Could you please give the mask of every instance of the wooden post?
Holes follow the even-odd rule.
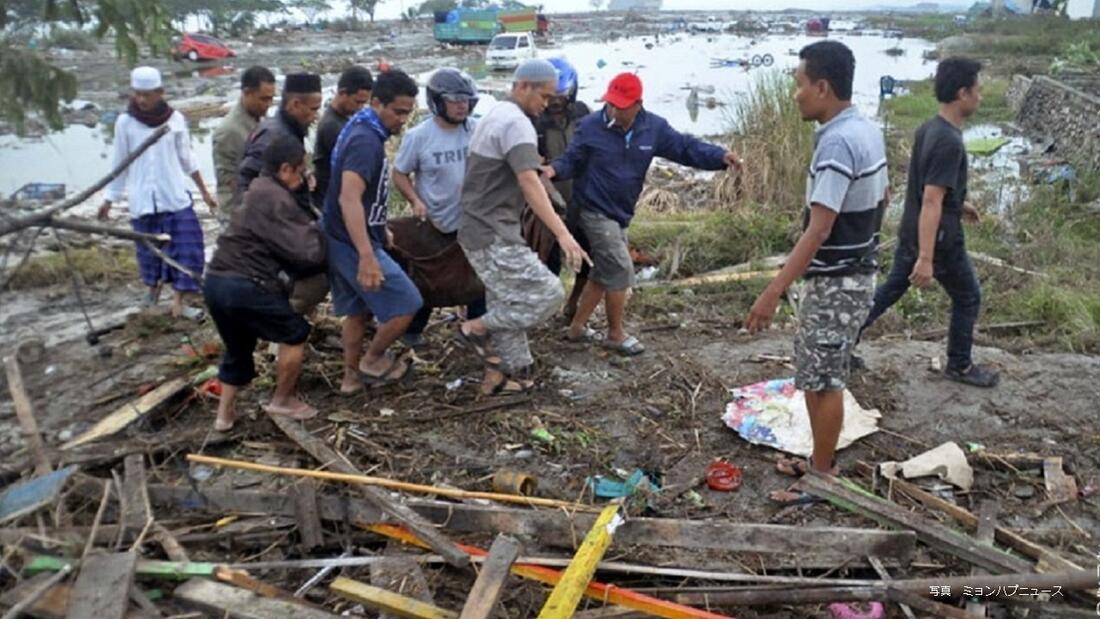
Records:
[[[36,422],[31,401],[25,389],[18,361],[15,355],[4,356],[3,360],[5,367],[9,390],[13,400],[17,417],[35,461],[35,474],[39,476],[50,473],[53,469]]]
[[[121,489],[121,504],[123,508],[120,521],[125,529],[124,538],[131,539],[136,539],[146,526],[151,514],[146,487],[146,479],[144,463],[144,456],[140,454],[132,454],[125,457],[123,481]]]
[[[473,587],[467,597],[460,619],[489,619],[510,573],[511,568],[519,553],[520,546],[518,541],[505,535],[498,535],[490,547],[489,554]]]
[[[316,490],[316,483],[310,478],[300,480],[289,488],[294,502],[294,509],[302,550],[307,552],[324,544],[323,531],[317,505]]]
[[[572,616],[576,608],[596,570],[597,565],[611,543],[614,532],[622,521],[618,514],[620,506],[615,503],[605,508],[589,531],[568,567],[546,601],[539,615],[539,619],[567,619]]]
[[[996,519],[1000,504],[995,500],[982,501],[979,510],[977,532],[976,536],[979,542],[992,547],[994,542],[994,537],[996,526]],[[987,615],[986,603],[976,600],[967,601],[967,612],[973,616],[983,617]],[[971,572],[973,576],[985,575],[989,572],[978,567],[973,567]]]

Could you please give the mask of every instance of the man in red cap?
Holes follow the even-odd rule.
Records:
[[[641,80],[633,73],[621,73],[612,80],[603,99],[604,109],[581,119],[568,150],[543,171],[550,177],[559,180],[574,179],[573,199],[580,207],[579,223],[591,246],[590,255],[594,264],[567,334],[569,341],[593,341],[597,335],[586,324],[601,300],[605,303],[608,325],[604,346],[624,356],[638,355],[646,349],[636,337],[627,334],[623,325],[627,295],[634,282],[633,263],[628,250],[626,230],[631,220],[650,165],[654,157],[662,157],[680,164],[706,170],[718,170],[742,164],[736,153],[678,132],[663,118],[643,109]]]

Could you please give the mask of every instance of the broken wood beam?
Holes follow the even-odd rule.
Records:
[[[567,619],[572,616],[596,570],[597,565],[610,545],[615,531],[623,523],[619,514],[620,504],[611,504],[603,510],[585,537],[570,563],[544,604],[538,618],[543,619]]]
[[[585,596],[602,602],[644,612],[652,616],[668,619],[734,619],[727,616],[656,598],[628,589],[593,581],[589,583],[585,591]],[[536,565],[513,564],[511,572],[523,578],[540,582],[553,586],[560,582],[563,572]],[[373,532],[423,548],[428,546],[412,532],[397,526],[385,524],[377,524],[367,528]],[[487,551],[470,545],[458,544],[461,549],[473,556],[487,556]]]
[[[295,517],[300,540],[300,546],[303,551],[308,552],[324,544],[324,536],[317,505],[316,484],[314,480],[306,478],[300,480],[289,488],[294,504]]]
[[[143,531],[152,515],[146,488],[146,479],[144,463],[144,456],[140,454],[132,454],[125,457],[123,481],[120,491],[120,503],[122,507],[120,523],[124,528],[123,536],[131,536],[135,537]]]
[[[61,450],[68,450],[73,448],[119,432],[134,421],[150,412],[188,387],[189,383],[188,378],[181,377],[167,381],[148,393],[135,400],[126,403],[99,421],[88,431],[62,445]]]
[[[81,563],[80,571],[73,588],[68,611],[66,615],[66,619],[124,619],[129,608],[132,583],[137,563],[137,554],[132,552],[90,556]]]
[[[893,528],[913,530],[921,541],[938,550],[959,558],[994,573],[1018,573],[1032,571],[1032,565],[998,549],[981,545],[971,537],[910,512],[893,503],[871,494],[848,480],[812,472],[802,477],[798,483],[800,488],[846,510],[863,515]]]
[[[598,511],[598,506],[588,505],[516,494],[507,494],[491,492],[468,491],[459,489],[409,483],[378,477],[346,472],[336,472],[276,466],[237,460],[194,454],[190,454],[186,457],[191,462],[229,468],[289,476],[350,483],[362,486],[377,486],[393,490],[450,497],[461,499],[482,499],[507,503],[585,511]],[[337,469],[350,466],[340,458],[331,461],[321,460]],[[344,463],[336,466],[336,462]]]
[[[452,566],[461,567],[468,563],[468,557],[432,525],[410,508],[396,501],[392,500],[376,488],[359,486],[358,490],[365,498],[388,515],[405,524],[428,542],[432,549],[447,559]],[[334,469],[345,475],[364,477],[359,470],[321,440],[309,433],[301,423],[279,415],[269,415],[274,424],[293,441],[314,458],[327,467]]]
[[[616,538],[625,545],[710,549],[766,554],[781,553],[809,555],[809,559],[831,567],[854,556],[872,555],[907,565],[914,552],[916,537],[913,533],[842,527],[812,527],[649,518],[630,518],[616,531]],[[542,545],[573,549],[573,540],[581,538],[596,520],[594,514],[464,504],[411,498],[406,504],[435,526],[462,533],[485,532],[532,538]],[[209,514],[220,515],[230,512],[255,513],[290,516],[294,514],[292,502],[285,494],[202,486],[197,494],[193,487],[152,484],[148,490],[155,505],[173,509],[200,503]],[[321,494],[318,499],[321,520],[370,524],[386,521],[386,513],[366,500]]]
[[[978,541],[991,547],[994,545],[994,536],[996,525],[996,518],[1000,508],[999,503],[995,500],[985,500],[980,506],[976,537]],[[981,600],[972,600],[967,602],[967,611],[971,616],[985,617],[987,613],[986,605]],[[975,566],[970,573],[974,576],[988,574],[984,569]]]
[[[63,580],[68,577],[72,570],[71,566],[66,566],[57,572],[43,579],[41,583],[21,597],[0,619],[17,619],[25,611],[36,604],[44,595]]]
[[[1029,540],[1003,527],[995,526],[994,531],[995,541],[1037,561],[1036,571],[1045,572],[1054,570],[1073,571],[1082,569],[1082,567],[1066,559],[1052,550]],[[892,487],[929,508],[936,509],[953,518],[969,530],[977,530],[979,518],[964,508],[932,494],[911,483],[899,479],[891,481]]]
[[[1085,591],[1096,588],[1096,575],[1094,569],[1046,574],[1022,573],[975,577],[965,576],[899,580],[868,586],[847,587],[794,588],[790,587],[752,590],[699,592],[672,594],[669,599],[686,604],[702,604],[744,606],[753,606],[777,604],[814,604],[851,601],[873,601],[885,598],[891,588],[927,597],[932,597],[931,588],[936,588],[940,591],[949,589],[952,598],[961,597],[965,586],[975,590],[994,589],[1014,586],[1052,590],[1059,586],[1064,595],[1066,591]]]
[[[330,590],[335,594],[373,609],[399,617],[414,619],[458,619],[458,614],[421,601],[344,577],[338,577],[330,586]]]
[[[7,379],[7,385],[13,401],[16,415],[26,441],[35,463],[35,475],[42,476],[49,474],[53,469],[33,411],[33,406],[24,386],[22,375],[17,356],[13,354],[3,358]]]
[[[519,554],[520,546],[519,541],[502,534],[496,537],[490,548],[489,553],[473,586],[468,595],[459,619],[489,619],[511,572],[511,568]]]
[[[116,227],[78,219],[56,217],[49,220],[48,225],[55,228],[80,232],[103,235],[138,242],[150,242],[162,245],[171,242],[171,237],[166,234],[153,234],[137,232],[130,229]]]
[[[176,588],[172,596],[191,608],[195,608],[216,617],[234,619],[284,619],[291,617],[298,619],[339,619],[337,615],[301,604],[279,599],[264,597],[250,591],[210,580],[195,578]]]

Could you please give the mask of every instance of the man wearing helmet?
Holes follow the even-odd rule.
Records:
[[[572,140],[577,122],[591,112],[584,102],[577,100],[578,86],[578,77],[575,67],[563,57],[555,57],[548,60],[559,71],[556,92],[543,113],[535,122],[539,153],[545,161],[549,162],[563,155]],[[573,203],[573,179],[553,181],[553,185],[566,203],[565,213],[560,213],[571,232],[584,249],[588,248],[587,240],[579,228],[579,207]],[[573,288],[564,308],[565,317],[571,319],[575,313],[580,295],[587,280],[588,268],[586,263],[575,277]],[[528,242],[532,243],[532,236],[549,240],[549,255],[545,257],[548,268],[555,273],[559,273],[561,266],[561,252],[552,236],[547,233],[528,234]],[[544,231],[545,227],[528,210],[526,214],[525,232],[537,227]],[[540,247],[534,246],[535,250],[543,257]]]
[[[462,212],[461,190],[465,174],[467,153],[475,122],[469,117],[478,100],[476,85],[471,77],[454,68],[441,68],[430,76],[426,89],[427,100],[432,116],[408,132],[397,153],[393,173],[394,185],[411,204],[414,216],[422,222],[429,222],[435,229],[455,242]],[[418,313],[403,338],[406,344],[417,346],[422,342],[422,333],[431,315],[432,307],[426,304]],[[475,319],[484,313],[484,300],[468,306],[468,316]]]

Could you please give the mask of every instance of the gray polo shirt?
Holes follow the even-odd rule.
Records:
[[[462,212],[461,191],[466,170],[467,154],[475,122],[471,119],[461,126],[444,128],[438,124],[435,117],[431,117],[408,132],[403,139],[395,160],[394,169],[403,174],[413,174],[416,193],[427,207],[429,217],[433,224],[440,232],[451,233],[458,230]]]
[[[524,245],[520,220],[525,201],[516,176],[521,172],[538,169],[542,161],[537,149],[537,136],[533,124],[517,104],[510,101],[503,101],[491,109],[478,123],[473,133],[469,148],[469,158],[461,194],[462,216],[457,239],[465,249],[474,250],[483,249],[497,242]]]

